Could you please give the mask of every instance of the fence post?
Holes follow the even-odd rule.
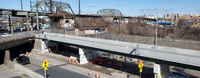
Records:
[[[113,38],[112,38],[114,41],[114,30],[112,34],[113,36]]]

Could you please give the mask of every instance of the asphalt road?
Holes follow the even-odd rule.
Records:
[[[47,72],[47,78],[89,78],[89,77],[75,72],[65,69],[61,68],[58,66],[53,66],[49,64]],[[26,67],[42,75],[46,74],[44,72],[44,68],[41,66],[43,62],[35,59],[32,59],[30,58],[31,63],[26,65],[23,65]]]

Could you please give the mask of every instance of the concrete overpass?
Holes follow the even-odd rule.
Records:
[[[182,67],[184,68],[188,68],[196,70],[200,70],[200,60],[199,62],[200,56],[200,51],[194,50],[185,49],[168,47],[151,45],[135,43],[125,42],[109,40],[100,39],[83,37],[77,36],[68,35],[52,33],[46,33],[45,31],[45,33],[41,35],[39,34],[35,34],[35,37],[41,39],[45,39],[49,40],[53,42],[61,43],[76,46],[82,48],[87,48],[100,51],[121,55],[129,57],[141,59],[155,62],[159,64],[164,64]]]

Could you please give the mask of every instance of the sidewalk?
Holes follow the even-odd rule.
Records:
[[[109,75],[99,72],[98,72],[94,70],[90,70],[82,67],[76,66],[72,64],[68,64],[64,62],[59,61],[54,59],[49,58],[49,64],[53,65],[54,66],[60,66],[62,68],[76,72],[77,72],[84,75],[88,76],[89,71],[92,71],[92,75],[89,77],[95,78],[96,73],[98,73],[100,77],[101,78],[116,78],[116,77]],[[36,56],[37,57],[31,56],[30,52],[28,55],[25,56],[28,56],[30,58],[40,60],[38,61],[43,61],[42,58],[43,60],[43,56],[41,55],[35,54]]]

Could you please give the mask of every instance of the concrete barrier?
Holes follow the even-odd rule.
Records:
[[[45,77],[31,70],[20,65],[16,63],[15,62],[14,68],[22,72],[32,78],[43,78]]]

